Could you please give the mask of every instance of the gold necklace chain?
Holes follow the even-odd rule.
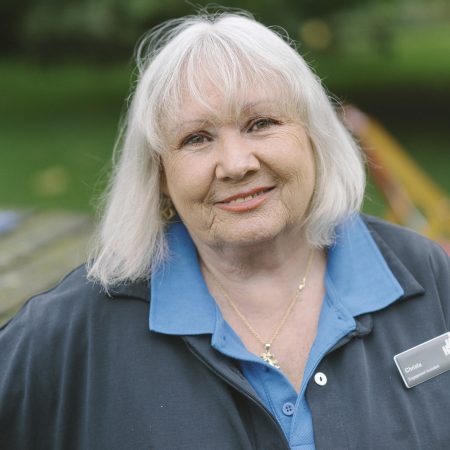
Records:
[[[300,294],[306,286],[306,282],[311,268],[314,254],[314,250],[312,249],[308,258],[307,266],[294,295],[284,314],[272,336],[268,341],[265,341],[250,323],[230,297],[221,283],[208,268],[204,265],[205,270],[209,273],[211,277],[225,298],[236,314],[251,333],[264,347],[264,351],[260,356],[264,361],[277,368],[281,367],[270,350],[271,346],[279,334],[290,314]]]

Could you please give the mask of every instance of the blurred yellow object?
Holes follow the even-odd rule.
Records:
[[[346,106],[344,112],[344,119],[349,128],[358,139],[368,158],[369,168],[376,184],[385,197],[389,206],[387,218],[393,222],[407,226],[416,230],[429,237],[442,243],[449,253],[450,247],[448,243],[450,236],[450,212],[449,199],[419,167],[394,138],[384,129],[382,125],[353,106]]]
[[[37,172],[32,181],[33,185],[33,189],[40,197],[54,197],[63,194],[67,191],[69,182],[69,175],[67,170],[64,166],[56,165],[47,168],[47,169]]]
[[[319,19],[312,19],[305,22],[300,28],[299,33],[301,41],[311,48],[317,50],[323,50],[327,49],[330,45],[332,40],[332,34],[330,26],[323,20]]]

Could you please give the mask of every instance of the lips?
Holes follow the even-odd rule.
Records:
[[[251,199],[255,198],[260,195],[273,189],[273,187],[259,187],[249,191],[233,195],[222,200],[217,203],[225,204],[240,203],[251,200]]]
[[[267,186],[263,187],[259,187],[243,192],[230,196],[216,203],[216,205],[222,209],[232,212],[243,212],[258,208],[260,206],[266,201],[274,187],[272,186]]]

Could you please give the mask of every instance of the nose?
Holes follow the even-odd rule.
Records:
[[[237,132],[224,133],[220,139],[220,143],[218,151],[218,158],[216,168],[216,178],[223,180],[241,180],[248,174],[259,170],[260,166],[260,162],[257,157],[256,150],[250,141]]]

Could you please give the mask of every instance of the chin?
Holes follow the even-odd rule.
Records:
[[[280,224],[269,224],[245,224],[233,226],[232,228],[225,230],[218,230],[215,236],[215,240],[219,243],[225,245],[238,245],[243,247],[256,245],[270,242],[286,228]]]

